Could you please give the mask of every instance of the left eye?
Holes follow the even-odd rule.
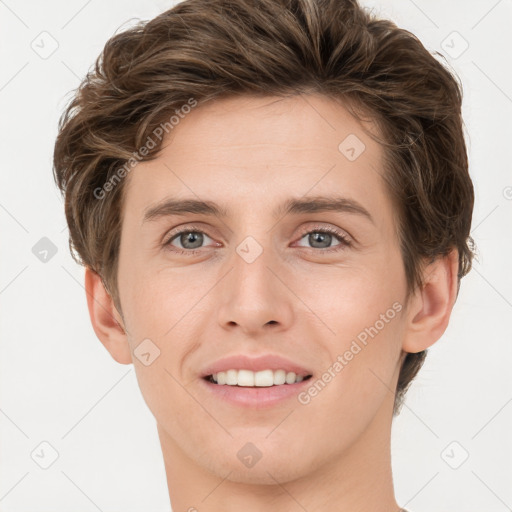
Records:
[[[346,237],[341,233],[335,230],[325,228],[323,229],[317,229],[305,233],[301,238],[301,240],[307,237],[308,243],[312,244],[314,249],[330,249],[334,247],[331,245],[333,238],[338,240],[340,242],[335,247],[343,246],[343,245],[347,246],[350,245]],[[318,243],[321,246],[313,246]]]

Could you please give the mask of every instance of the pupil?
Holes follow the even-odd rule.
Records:
[[[202,241],[202,234],[197,232],[190,232],[181,236],[181,241],[182,245],[186,248],[193,249],[200,247],[201,247]],[[186,245],[190,242],[193,244],[193,243],[198,241],[199,239],[199,242],[196,246],[190,247]]]

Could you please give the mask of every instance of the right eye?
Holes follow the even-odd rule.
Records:
[[[184,254],[196,254],[202,246],[205,239],[205,237],[211,240],[209,236],[201,230],[186,228],[175,233],[163,244],[165,248]],[[181,246],[176,247],[171,243],[176,240]]]

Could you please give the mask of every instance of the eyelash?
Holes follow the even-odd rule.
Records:
[[[309,249],[322,254],[328,253],[329,254],[339,251],[351,246],[350,240],[341,232],[335,228],[322,226],[317,226],[302,233],[299,239],[300,241],[307,235],[313,233],[325,233],[334,235],[339,240],[340,244],[331,248],[324,249],[310,248]],[[193,226],[189,226],[175,232],[167,241],[163,243],[164,248],[165,248],[179,254],[194,255],[202,252],[202,248],[198,249],[182,249],[171,246],[171,242],[183,233],[199,233],[208,236],[204,231]]]

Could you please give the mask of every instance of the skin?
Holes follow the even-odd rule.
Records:
[[[401,359],[407,352],[418,352],[431,346],[445,331],[456,296],[457,254],[455,250],[425,268],[426,285],[406,302],[406,279],[396,231],[395,209],[382,180],[382,149],[340,103],[317,94],[282,99],[249,97],[222,99],[195,107],[168,136],[158,159],[137,165],[126,179],[118,278],[122,315],[116,309],[96,272],[86,269],[86,286],[90,316],[96,334],[117,362],[134,365],[141,392],[157,423],[173,511],[215,512],[278,510],[287,512],[302,511],[392,512],[401,509],[395,500],[391,470],[390,440],[394,397]],[[303,363],[319,379],[365,328],[371,326],[397,302],[404,308],[305,406],[294,397],[281,406],[265,409],[242,409],[206,395],[198,373],[204,365],[229,354],[278,353]],[[292,213],[275,219],[271,212],[289,197],[331,196],[335,193],[360,202],[374,220],[349,212]],[[168,197],[214,200],[231,211],[225,219],[198,214],[162,217],[148,222],[141,222],[147,209]],[[203,242],[187,242],[187,235],[173,239],[174,249],[200,247],[197,255],[180,254],[164,247],[178,226],[205,232]],[[337,146],[350,134],[354,134],[367,146],[357,159],[349,161]],[[353,243],[343,246],[335,236],[320,244],[306,235],[320,226],[336,228]],[[160,349],[160,355],[147,367],[134,354],[135,348],[147,337]],[[255,239],[263,251],[251,264],[241,258],[235,249],[248,235]],[[249,441],[263,454],[252,468],[241,463],[236,453]],[[324,253],[335,246],[342,250]]]

